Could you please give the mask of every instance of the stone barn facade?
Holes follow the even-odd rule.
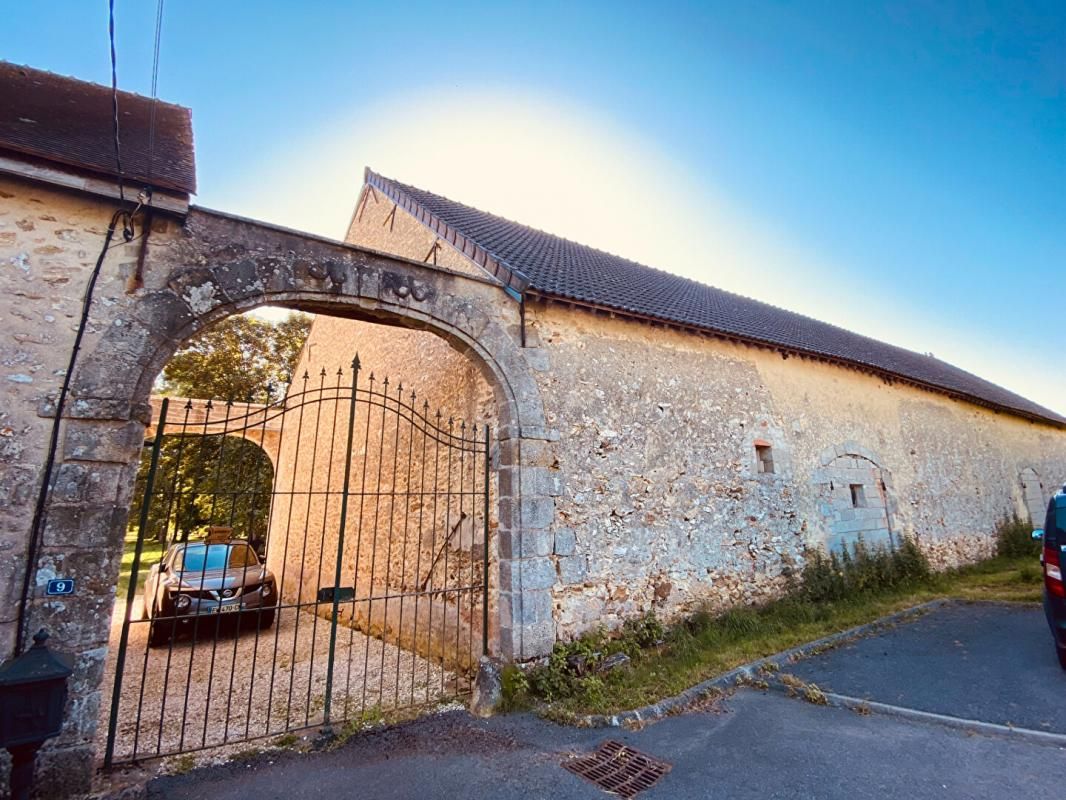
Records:
[[[1052,489],[1066,479],[1066,433],[1062,416],[944,362],[662,272],[538,231],[368,171],[346,236],[353,244],[521,286],[513,295],[521,314],[520,345],[533,368],[553,437],[540,478],[554,505],[549,527],[519,545],[547,565],[532,576],[537,615],[552,619],[558,637],[568,637],[651,610],[668,617],[706,605],[719,608],[778,595],[811,547],[839,549],[861,539],[874,546],[912,536],[940,569],[990,556],[996,523],[1014,513],[1026,520],[1045,505]],[[370,368],[415,387],[441,404],[459,404],[480,419],[493,419],[484,387],[468,381],[461,355],[437,348],[432,336],[412,331],[403,335],[367,323],[320,319],[313,327],[303,358],[315,366],[335,362],[357,349]]]
[[[0,63],[0,650],[6,660],[41,626],[75,661],[63,732],[42,751],[38,773],[41,794],[61,796],[87,791],[103,750],[109,689],[104,684],[124,541],[136,524],[130,505],[146,431],[154,424],[150,388],[169,357],[207,324],[267,304],[319,314],[301,359],[309,374],[345,366],[358,351],[364,372],[389,377],[451,416],[489,427],[492,433],[488,542],[491,651],[507,661],[547,655],[556,640],[653,609],[668,617],[703,604],[720,607],[772,597],[811,546],[837,546],[859,535],[881,542],[912,535],[941,567],[970,561],[990,552],[993,526],[1003,515],[1032,513],[1066,474],[1066,419],[950,365],[574,244],[370,173],[343,244],[189,205],[195,182],[190,111],[120,92],[124,168],[115,167],[111,89]],[[445,534],[449,554],[468,564],[487,540],[461,518],[428,525]],[[81,320],[82,298],[96,267],[100,269],[73,373],[65,374]],[[298,472],[291,438],[276,451],[278,480]],[[48,580],[73,577],[77,590],[64,598],[47,595]],[[62,415],[56,410],[63,381],[70,383]],[[328,542],[330,527],[300,531]]]

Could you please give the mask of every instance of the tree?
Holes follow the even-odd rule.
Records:
[[[266,539],[273,473],[269,457],[253,442],[231,436],[216,435],[200,436],[164,435],[161,445],[152,498],[149,503],[146,533],[162,543],[202,535],[211,524],[232,526],[235,536],[261,545]],[[163,370],[159,387],[163,394],[200,399],[260,403],[281,400],[313,321],[309,315],[293,314],[277,324],[245,315],[230,317],[204,331],[174,355]],[[135,510],[143,504],[150,462],[150,450],[144,450],[135,486]]]
[[[259,551],[266,540],[273,479],[273,467],[267,454],[253,442],[233,436],[165,435],[162,442],[149,505],[145,535],[161,542],[186,541],[204,534],[210,525],[231,526],[234,538],[248,539]],[[150,464],[150,451],[146,450],[142,457],[134,492],[138,510],[144,497]]]
[[[163,370],[160,389],[163,394],[195,398],[261,402],[268,386],[274,386],[274,398],[281,396],[280,389],[288,383],[310,329],[312,317],[294,312],[285,320],[275,323],[244,315],[230,317],[205,330],[174,355]]]

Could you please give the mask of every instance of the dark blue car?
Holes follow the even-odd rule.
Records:
[[[1044,605],[1047,619],[1053,635],[1060,665],[1066,670],[1066,585],[1063,580],[1063,571],[1066,566],[1066,484],[1062,490],[1055,495],[1049,503],[1044,528],[1033,531],[1034,538],[1043,540],[1042,560],[1044,576]]]

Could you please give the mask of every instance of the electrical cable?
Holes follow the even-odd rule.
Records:
[[[115,25],[114,0],[109,0],[109,34],[112,89],[113,133],[116,168],[118,176],[118,185],[120,201],[125,203],[125,198],[123,181],[124,175],[121,159],[121,153],[117,77],[117,62],[115,40]]]
[[[156,18],[151,91],[152,100],[149,130],[149,153],[147,173],[147,178],[150,183],[153,176],[156,117],[156,112],[158,101],[158,75],[164,0],[158,0]]]
[[[23,652],[31,580],[33,575],[38,554],[40,538],[46,517],[46,502],[48,497],[58,444],[60,424],[76,360],[87,326],[95,286],[118,224],[122,220],[124,231],[129,225],[129,212],[121,208],[113,214],[105,236],[104,242],[84,293],[81,316],[71,354],[54,410],[54,416],[50,439],[30,532],[30,540],[20,602],[16,635],[16,656]]]
[[[145,234],[135,235],[133,220],[140,210],[151,201],[152,190],[146,185],[132,210],[121,207],[113,213],[100,251],[83,295],[81,315],[60,391],[56,399],[50,438],[32,521],[18,614],[15,644],[15,657],[22,653],[25,643],[31,583],[35,573],[42,532],[47,518],[47,502],[50,492],[63,414],[79,352],[88,325],[94,291],[107,254],[112,247],[131,242]],[[125,207],[126,201],[124,189],[119,122],[115,31],[114,0],[109,0],[109,38],[112,84],[112,103],[115,158],[120,202]],[[155,71],[158,67],[159,40],[163,0],[159,0],[156,33]],[[112,240],[120,222],[122,226],[122,242],[113,245]],[[154,102],[149,137],[154,141]],[[156,87],[156,74],[153,78],[153,95]]]

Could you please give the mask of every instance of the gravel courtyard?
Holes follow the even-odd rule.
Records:
[[[234,619],[202,617],[198,636],[178,636],[171,647],[147,647],[149,622],[131,623],[121,690],[114,760],[150,757],[275,735],[323,723],[330,637],[330,622],[305,611],[290,608],[279,610],[275,625],[256,634],[254,624],[237,625]],[[371,718],[389,710],[435,704],[468,689],[468,681],[415,654],[343,626],[337,626],[331,716],[333,723]],[[121,612],[118,608],[112,626],[109,658],[104,680],[100,722],[102,732],[107,730],[121,630]]]

